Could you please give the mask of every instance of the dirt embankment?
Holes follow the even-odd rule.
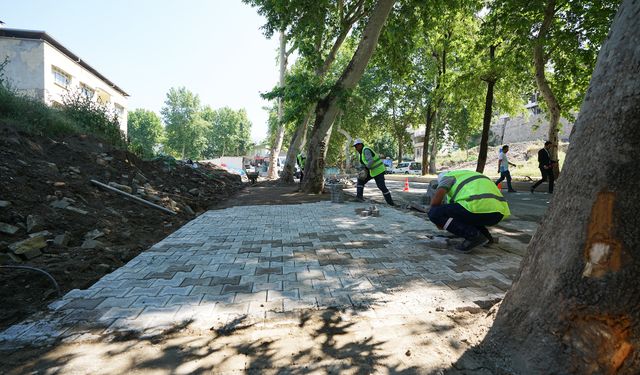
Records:
[[[49,272],[57,280],[63,292],[73,289],[87,287],[104,275],[114,270],[175,230],[201,212],[222,201],[240,189],[242,185],[239,177],[212,166],[202,166],[196,169],[171,159],[144,161],[127,152],[112,148],[89,136],[74,136],[55,140],[44,137],[29,136],[16,131],[10,126],[0,125],[0,264],[33,266]],[[44,275],[31,271],[0,268],[0,329],[24,318],[29,314],[45,307],[48,302],[56,297],[55,287]],[[118,194],[101,189],[91,183],[92,179],[105,183],[177,212],[174,216],[134,202]]]

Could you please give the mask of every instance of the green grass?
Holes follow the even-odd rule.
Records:
[[[91,134],[114,146],[126,147],[126,142],[124,136],[120,130],[117,118],[99,105],[91,103],[87,100],[76,100],[72,99],[60,108],[49,107],[41,101],[27,96],[21,95],[0,84],[0,122],[10,124],[18,129],[31,134],[53,137],[75,134]]]

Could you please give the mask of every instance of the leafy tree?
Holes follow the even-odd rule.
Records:
[[[139,108],[128,113],[128,130],[127,134],[131,148],[137,153],[144,158],[150,158],[154,156],[154,147],[163,141],[164,131],[161,121],[155,112]]]
[[[613,0],[531,0],[526,2],[515,0],[497,0],[492,6],[492,16],[500,29],[501,35],[509,35],[514,39],[513,43],[528,52],[538,90],[542,97],[549,116],[549,129],[548,140],[554,144],[551,149],[552,159],[557,159],[558,126],[560,117],[572,118],[586,91],[599,49],[604,39],[619,1]],[[559,173],[557,163],[555,173]]]
[[[206,136],[207,144],[204,154],[208,158],[232,155],[240,156],[246,154],[250,145],[250,135],[251,123],[248,117],[245,109],[236,110],[226,107],[215,110],[208,106],[202,109],[201,117],[209,124]]]
[[[640,358],[637,351],[640,332],[640,287],[637,281],[640,271],[640,229],[637,216],[640,206],[637,194],[640,184],[640,169],[637,165],[637,151],[640,147],[640,56],[637,45],[628,41],[640,39],[640,23],[636,20],[640,10],[640,1],[626,0],[621,5],[599,57],[577,119],[564,166],[562,179],[541,225],[530,242],[516,279],[504,298],[492,327],[480,346],[469,351],[454,365],[455,373],[473,372],[472,368],[508,369],[503,372],[529,374],[636,374],[640,372]],[[493,363],[481,363],[491,358]],[[477,360],[472,365],[469,357]]]
[[[162,117],[166,127],[166,146],[171,150],[179,154],[183,159],[187,156],[194,158],[198,158],[206,145],[205,135],[208,127],[207,122],[197,116],[200,110],[200,98],[184,87],[179,88],[171,88],[167,94],[164,106],[161,111]]]

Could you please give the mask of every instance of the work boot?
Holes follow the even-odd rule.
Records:
[[[489,241],[484,235],[478,234],[477,236],[471,239],[465,239],[462,244],[455,246],[456,250],[463,253],[469,253],[473,248],[487,244]]]
[[[355,200],[355,202],[365,202],[364,198],[362,197],[356,197]]]

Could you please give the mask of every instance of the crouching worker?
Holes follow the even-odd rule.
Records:
[[[467,252],[476,247],[484,245],[494,240],[486,227],[495,225],[510,215],[508,204],[492,180],[480,173],[473,171],[459,170],[439,174],[436,191],[431,200],[431,207],[428,215],[430,220],[440,229],[444,229],[456,235],[465,239],[463,243],[455,247],[457,251]]]

